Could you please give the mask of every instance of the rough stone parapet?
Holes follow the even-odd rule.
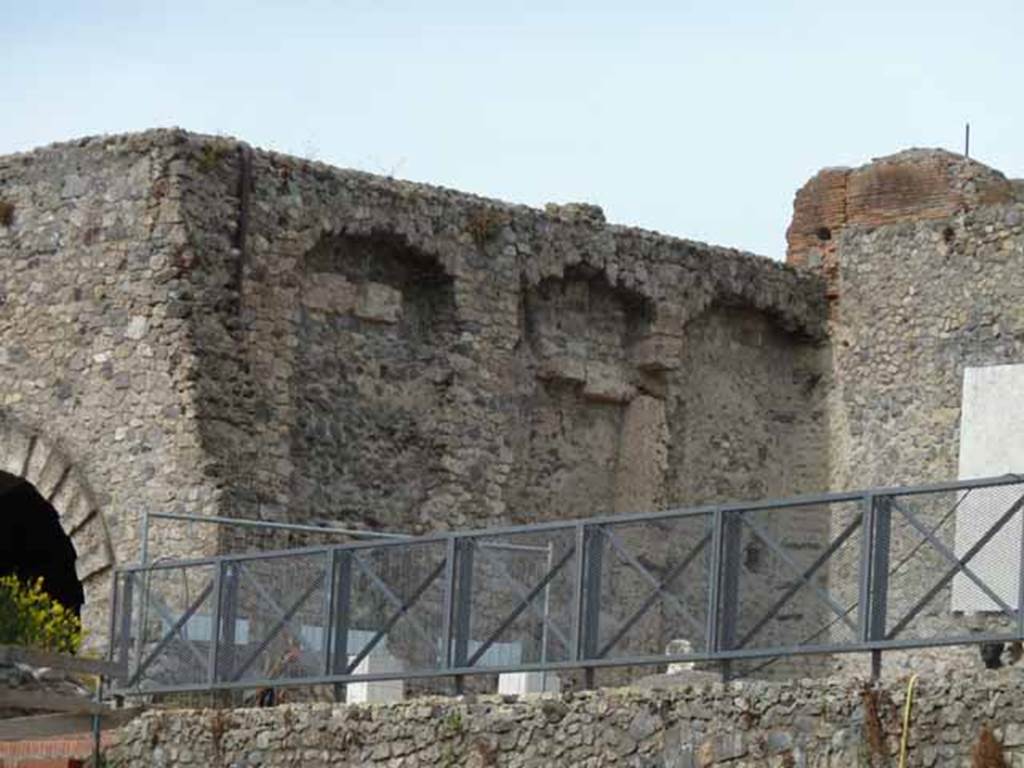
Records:
[[[114,765],[145,765],[173,768],[195,765],[280,766],[301,763],[308,768],[332,766],[505,766],[519,768],[560,765],[677,768],[889,765],[896,763],[902,732],[902,716],[909,680],[901,677],[876,686],[848,679],[790,681],[786,683],[745,682],[700,684],[660,690],[616,689],[557,695],[412,700],[401,704],[374,706],[298,704],[269,709],[151,711],[121,730],[118,746],[108,753]],[[967,764],[984,728],[1000,743],[1009,766],[1024,760],[1024,703],[1019,695],[1024,671],[1014,668],[995,673],[922,678],[916,680],[910,721],[907,764],[929,767]]]

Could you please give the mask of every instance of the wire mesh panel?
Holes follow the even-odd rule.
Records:
[[[576,566],[577,557],[574,527],[518,534],[466,538],[460,550],[465,566],[456,599],[466,613],[465,620],[454,628],[456,646],[453,660],[456,666],[492,667],[562,661],[572,658],[575,620]]]
[[[862,547],[862,504],[859,500],[729,512],[725,517],[723,533],[723,579],[721,593],[720,635],[723,650],[757,650],[817,645],[852,644],[859,642],[858,601]]]
[[[326,550],[314,553],[269,557],[260,556],[224,561],[222,565],[219,647],[217,657],[218,679],[228,683],[244,680],[302,679],[325,674],[325,645],[328,629],[329,554]]]
[[[340,635],[335,670],[344,670],[351,674],[383,672],[388,673],[437,670],[441,667],[446,601],[447,542],[443,540],[354,548],[343,553],[338,566],[345,571],[338,584],[348,583],[348,587],[341,587],[347,596],[348,604],[335,630]]]
[[[595,642],[591,644],[591,658],[608,658],[694,654],[706,652],[707,620],[711,579],[713,518],[710,513],[624,523],[606,524],[600,527],[599,542],[590,550],[600,558],[600,605]]]
[[[996,634],[1015,635],[1020,585],[1022,508],[1024,504],[1024,484],[1014,483],[990,487],[894,495],[876,498],[876,514],[883,544],[888,533],[888,566],[886,570],[884,640],[922,640],[966,634],[963,622],[954,622],[955,614],[971,613],[973,629]]]
[[[133,574],[132,585],[138,601],[134,608],[135,644],[130,684],[139,689],[193,685],[211,682],[210,665],[216,570],[212,563],[177,567],[163,567]]]
[[[1024,480],[1011,477],[927,487],[829,495],[760,505],[534,526],[371,544],[355,544],[135,567],[117,572],[112,622],[114,659],[128,661],[128,680],[117,683],[122,692],[263,686],[269,683],[350,682],[513,669],[578,666],[592,682],[595,667],[655,664],[668,653],[702,662],[729,662],[731,674],[815,674],[826,671],[824,660],[808,660],[808,654],[911,648],[1024,637],[1021,607],[1024,529]]]

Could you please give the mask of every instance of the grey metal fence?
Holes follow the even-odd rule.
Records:
[[[1024,478],[1007,477],[906,488],[894,488],[416,537],[120,567],[115,575],[111,650],[129,672],[114,689],[120,695],[442,677],[529,671],[583,670],[590,681],[598,668],[686,662],[761,665],[813,655],[1024,639],[1022,517]],[[967,631],[959,617],[966,612],[985,617],[984,631]],[[385,652],[391,667],[363,663]]]

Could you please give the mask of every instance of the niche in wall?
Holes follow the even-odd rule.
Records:
[[[398,236],[378,234],[369,236],[333,235],[324,237],[305,257],[302,301],[298,323],[299,344],[293,390],[297,414],[292,453],[295,464],[293,502],[299,514],[394,529],[417,525],[416,511],[436,481],[445,441],[443,412],[451,377],[445,354],[456,334],[454,282],[434,256],[410,247]]]

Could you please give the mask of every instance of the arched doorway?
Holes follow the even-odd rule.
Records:
[[[84,591],[76,572],[77,553],[71,540],[62,528],[58,513],[51,503],[28,481],[9,473],[0,471],[0,576],[13,575],[27,582],[43,578],[43,588],[49,595],[79,615],[85,598]]]
[[[44,568],[51,569],[54,585],[60,579],[67,585],[63,600],[78,604],[86,633],[84,646],[101,651],[109,621],[110,580],[107,574],[115,561],[104,512],[79,469],[60,448],[39,432],[18,422],[0,410],[0,573],[13,573],[17,564],[29,576]],[[49,541],[58,556],[52,560],[35,540],[24,543],[26,536]],[[23,511],[36,509],[40,520],[26,522]],[[32,551],[36,562],[23,563],[27,551]],[[41,525],[51,533],[49,537],[32,527]],[[74,588],[73,576],[82,592]]]

